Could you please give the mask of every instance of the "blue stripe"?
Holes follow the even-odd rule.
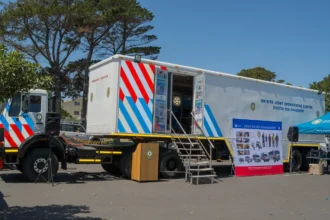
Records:
[[[208,114],[210,119],[211,119],[211,122],[215,128],[218,135],[218,136],[222,136],[222,133],[214,116],[212,113],[211,109],[210,109],[209,105],[205,105],[205,108]]]
[[[130,128],[133,133],[138,133],[138,131],[132,120],[127,111],[122,101],[119,101],[119,108],[128,124]]]
[[[136,106],[136,105],[131,97],[126,97],[126,100],[127,98],[129,104],[136,116],[138,120],[144,131],[144,133],[150,133],[150,130],[145,122],[145,120],[141,114],[139,110]]]
[[[209,137],[214,137],[213,133],[205,117],[204,120],[204,127],[206,128],[207,134]]]
[[[152,121],[152,113],[149,108],[144,99],[143,98],[139,98],[139,100],[142,106],[148,117],[150,121],[151,123]]]
[[[124,127],[119,118],[118,121],[118,128],[119,132],[124,132],[125,133],[126,132]]]
[[[15,118],[14,117],[12,118],[14,122],[18,128],[21,133],[22,131],[22,124],[19,119],[19,117]]]
[[[5,130],[9,131],[10,130],[9,125],[9,124],[3,115],[0,116],[0,121],[3,125],[5,129]]]
[[[25,119],[32,131],[34,131],[34,123],[30,117],[27,113],[22,114],[24,115]]]

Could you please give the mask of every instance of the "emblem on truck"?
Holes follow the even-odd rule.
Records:
[[[317,119],[313,121],[312,124],[319,124],[323,121],[321,119]]]

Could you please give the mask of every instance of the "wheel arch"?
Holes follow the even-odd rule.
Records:
[[[39,134],[32,136],[25,140],[25,141],[21,146],[19,152],[19,156],[20,158],[24,158],[26,156],[27,152],[31,150],[31,149],[42,148],[48,148],[49,144],[49,137],[44,134]],[[56,138],[53,138],[52,141],[52,150],[59,160],[60,161],[62,161],[64,159],[64,155],[65,151],[63,144]]]

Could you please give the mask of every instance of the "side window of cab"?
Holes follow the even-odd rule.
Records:
[[[20,93],[16,95],[15,95],[12,100],[10,106],[10,108],[8,114],[9,117],[18,117],[21,111],[21,95]]]

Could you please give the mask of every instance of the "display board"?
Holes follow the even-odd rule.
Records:
[[[164,70],[158,68],[156,69],[155,84],[155,93],[154,114],[154,119],[153,128],[154,132],[159,133],[164,133],[166,132],[167,112],[167,97],[168,91],[167,93],[168,87],[167,89],[168,83],[168,72]]]
[[[200,74],[196,76],[195,75],[194,87],[195,85],[194,92],[194,115],[196,122],[194,120],[194,133],[195,135],[199,135],[203,133],[202,132],[199,128],[203,128],[203,109],[204,87],[204,74]],[[199,127],[198,127],[196,123],[198,123]]]
[[[236,176],[245,176],[262,175],[279,174],[283,174],[282,149],[282,122],[252,120],[240,119],[233,119],[233,136],[234,138],[233,143],[235,171]]]

